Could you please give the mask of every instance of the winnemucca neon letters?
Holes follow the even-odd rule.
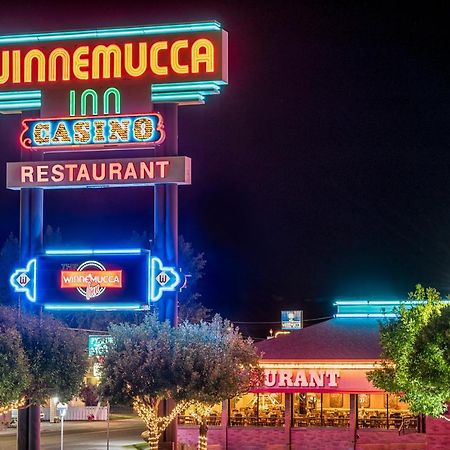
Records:
[[[0,45],[0,87],[6,86],[20,88],[25,86],[81,82],[110,79],[125,80],[141,79],[151,81],[170,79],[181,81],[189,80],[223,78],[226,82],[226,76],[222,77],[222,55],[226,56],[223,46],[226,42],[226,33],[221,30],[198,33],[186,33],[182,36],[141,37],[131,36],[127,38],[124,30],[124,36],[104,41],[97,39],[75,39],[79,45],[74,45],[70,42],[40,42],[39,47],[27,44],[15,45],[11,47]]]

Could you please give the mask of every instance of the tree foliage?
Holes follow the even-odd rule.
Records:
[[[258,365],[259,356],[251,338],[245,339],[236,327],[216,314],[211,322],[201,322],[196,324],[185,322],[178,327],[176,344],[178,357],[175,363],[181,363],[180,368],[175,364],[175,370],[187,381],[184,387],[187,397],[194,402],[190,409],[190,414],[194,416],[200,425],[198,448],[200,450],[207,449],[207,420],[214,405],[237,395],[244,393],[261,382],[262,372]]]
[[[17,302],[16,297],[12,291],[9,281],[10,276],[13,272],[19,261],[19,240],[11,232],[5,241],[0,251],[0,304],[12,306]]]
[[[175,369],[182,379],[186,379],[185,389],[189,398],[202,403],[213,405],[248,391],[254,385],[259,373],[258,364],[259,356],[250,338],[244,338],[237,328],[232,325],[230,321],[222,319],[219,315],[215,315],[211,322],[202,322],[195,324],[184,322],[176,329],[176,346],[177,358],[175,362]]]
[[[179,383],[177,375],[174,371],[175,349],[174,329],[166,322],[161,324],[155,315],[147,315],[141,324],[130,324],[126,323],[110,326],[109,331],[112,338],[105,357],[101,381],[100,390],[103,396],[119,403],[131,403],[144,422],[149,432],[149,444],[151,449],[156,449],[159,437],[171,421],[186,405],[186,400],[179,389]],[[173,398],[179,402],[174,410],[166,417],[158,417],[158,408],[161,400]]]
[[[20,396],[28,399],[31,403],[40,404],[47,400],[50,396],[58,395],[61,399],[69,399],[78,393],[87,368],[86,344],[85,337],[67,328],[52,317],[47,315],[40,317],[22,313],[19,318],[17,311],[0,306],[0,328],[18,336],[16,341],[20,348],[19,354],[23,354],[23,361],[27,368],[27,383],[21,383]]]
[[[13,329],[4,329],[0,328],[0,411],[4,409],[10,409],[23,395],[30,382],[30,374],[28,368],[28,360],[22,346],[21,337],[17,330]]]
[[[0,251],[0,304],[12,306],[17,304],[17,295],[12,290],[9,281],[10,276],[17,267],[18,267],[20,258],[19,245],[19,239],[11,232],[5,241]],[[59,227],[55,229],[52,226],[48,225],[45,230],[44,235],[44,244],[46,248],[52,248],[56,247],[60,248],[62,243],[62,235]]]
[[[113,401],[131,403],[148,428],[150,448],[156,448],[159,436],[175,416],[191,404],[211,405],[249,389],[258,359],[253,343],[243,338],[237,329],[228,322],[216,316],[211,323],[202,322],[198,324],[185,322],[173,329],[168,323],[159,323],[155,315],[147,315],[141,324],[129,324],[111,325],[110,332],[112,339],[105,357],[101,385],[102,394]],[[158,404],[165,399],[174,399],[177,403],[173,411],[167,417],[158,417]]]
[[[450,307],[442,303],[440,294],[435,288],[427,288],[417,285],[415,291],[409,294],[410,300],[423,300],[426,301],[409,309],[403,304],[396,310],[397,318],[383,322],[380,327],[382,350],[383,348],[381,367],[376,369],[369,374],[369,378],[377,387],[399,395],[401,399],[409,404],[412,412],[416,414],[420,413],[436,417],[442,415],[447,409],[446,403],[450,398]]]
[[[98,387],[92,384],[87,384],[82,387],[78,396],[82,399],[86,406],[95,406],[98,404],[99,400]]]

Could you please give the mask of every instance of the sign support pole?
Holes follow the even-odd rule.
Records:
[[[164,184],[155,186],[154,191],[154,253],[163,259],[164,263],[174,267],[178,267],[178,186],[174,184]],[[166,135],[165,141],[156,152],[156,156],[178,156],[178,104],[160,104],[160,111],[164,119],[164,124]],[[178,325],[178,292],[167,292],[159,302],[158,309],[158,316],[160,321],[168,321],[173,327]],[[177,446],[177,424],[175,419],[165,431],[161,440],[173,448]],[[167,415],[174,406],[174,402],[170,400],[165,400],[161,408],[161,413]]]
[[[37,254],[43,250],[43,189],[22,189],[20,195],[20,254],[21,262],[24,263],[32,256]],[[40,405],[31,405],[28,401],[27,407],[18,410],[17,450],[40,450]],[[21,150],[21,161],[28,161],[32,160],[33,156],[29,151]],[[23,308],[28,302],[21,297],[19,304],[19,308]],[[39,155],[40,160],[43,155]]]

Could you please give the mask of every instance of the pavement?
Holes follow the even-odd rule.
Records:
[[[101,421],[96,422],[74,421],[64,422],[64,450],[107,450],[107,422]],[[110,421],[110,450],[124,450],[130,445],[143,442],[140,435],[145,429],[143,422],[138,419],[123,419]],[[41,422],[41,450],[61,450],[61,426],[57,423]],[[10,428],[0,432],[0,450],[16,450],[16,428]]]

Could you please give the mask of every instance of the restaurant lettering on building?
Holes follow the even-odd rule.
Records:
[[[337,314],[331,319],[276,338],[257,343],[257,347],[263,353],[260,363],[265,373],[264,385],[247,394],[231,399],[222,405],[217,405],[209,421],[208,444],[220,444],[221,449],[236,450],[279,450],[374,449],[423,449],[442,450],[448,448],[449,423],[442,419],[435,419],[414,416],[399,398],[376,388],[367,379],[367,374],[380,361],[379,318],[393,316],[393,309],[400,301],[336,301]],[[187,411],[179,419],[179,442],[195,445],[197,440],[198,427]]]

